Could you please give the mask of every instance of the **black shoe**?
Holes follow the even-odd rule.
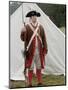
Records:
[[[36,85],[41,86],[42,86],[42,83],[39,83]]]
[[[28,87],[32,87],[32,85],[28,85]]]

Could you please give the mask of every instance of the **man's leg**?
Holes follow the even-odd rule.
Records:
[[[29,86],[32,86],[32,82],[33,70],[28,70],[28,80]]]
[[[32,86],[32,81],[33,73],[34,65],[34,61],[33,59],[31,66],[28,70],[28,79],[29,87]]]
[[[40,84],[42,84],[42,79],[41,68],[41,64],[39,54],[38,48],[36,49],[35,60],[36,70],[36,74],[38,82],[38,86]]]
[[[38,82],[38,85],[41,85],[42,83],[42,78],[41,69],[36,69],[36,73]]]

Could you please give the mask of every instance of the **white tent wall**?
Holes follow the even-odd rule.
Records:
[[[45,58],[46,66],[45,64],[45,69],[43,71],[44,74],[57,74],[55,75],[61,74],[65,74],[65,36],[49,18],[37,5],[38,4],[32,3],[24,3],[11,15],[10,20],[10,45],[11,43],[10,48],[10,79],[19,80],[23,80],[25,79],[23,73],[22,73],[24,69],[24,57],[22,55],[21,50],[25,49],[24,48],[24,43],[21,41],[20,36],[22,25],[23,27],[22,17],[23,15],[23,21],[24,19],[25,23],[28,23],[28,18],[25,17],[25,16],[27,13],[28,12],[31,10],[35,10],[41,13],[41,17],[37,19],[39,20],[39,21],[43,26],[44,27],[47,39],[48,49],[48,53]]]
[[[22,56],[21,50],[25,47],[23,47],[24,45],[25,44],[21,41],[20,36],[22,25],[22,7],[20,6],[10,17],[10,78],[13,79],[24,79],[24,76],[22,72],[23,72],[24,64],[23,66],[24,60],[23,61],[24,58]]]

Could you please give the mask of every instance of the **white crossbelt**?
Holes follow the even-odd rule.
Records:
[[[37,28],[35,30],[33,28],[30,29],[34,32],[27,46],[26,50],[28,51],[29,48],[34,37],[35,37],[35,35],[38,35],[38,33],[37,32],[39,28],[39,22]],[[29,24],[30,25],[30,24]],[[31,26],[30,27],[31,27]]]
[[[32,31],[34,32],[35,31],[31,24],[29,22],[29,25]],[[40,36],[37,32],[36,35],[37,36],[38,36],[42,44],[42,41]]]

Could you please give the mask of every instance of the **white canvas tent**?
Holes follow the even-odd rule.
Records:
[[[45,69],[43,71],[44,74],[54,74],[58,75],[61,74],[65,74],[65,36],[59,29],[49,18],[38,6],[37,4],[33,3],[23,3],[10,17],[10,79],[17,80],[23,80],[25,79],[24,76],[23,72],[24,68],[24,58],[21,52],[21,50],[25,49],[24,48],[24,44],[21,40],[20,37],[21,29],[23,26],[23,19],[24,17],[24,20],[27,24],[28,20],[25,16],[26,14],[26,13],[30,11],[31,10],[36,10],[41,13],[41,17],[39,18],[38,19],[43,26],[45,30],[47,39],[48,47],[48,53],[45,59],[46,63]],[[23,18],[22,17],[23,15]]]

